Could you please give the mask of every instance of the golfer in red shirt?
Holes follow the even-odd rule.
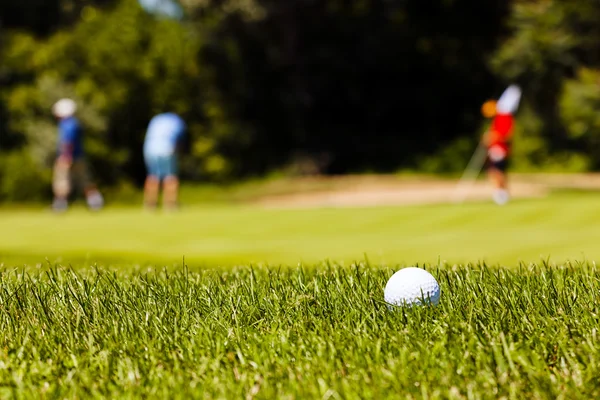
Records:
[[[487,102],[483,105],[482,110],[483,115],[488,118],[493,118],[489,129],[484,136],[483,140],[487,147],[487,169],[488,175],[494,187],[493,198],[496,203],[500,205],[506,204],[510,197],[508,192],[506,172],[511,149],[511,142],[514,124],[514,115],[518,108],[521,96],[521,91],[519,87],[515,85],[511,85],[504,92],[497,102],[493,100]]]

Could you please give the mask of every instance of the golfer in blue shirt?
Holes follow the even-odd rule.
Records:
[[[68,199],[74,185],[84,193],[88,207],[93,211],[102,208],[104,202],[102,196],[90,178],[90,174],[84,156],[83,131],[79,121],[75,115],[77,107],[73,100],[64,98],[55,103],[52,108],[53,115],[58,119],[58,140],[57,157],[53,171],[53,190],[54,196],[53,207],[54,211],[65,211],[68,207]]]
[[[163,207],[167,209],[176,209],[178,205],[178,192],[179,188],[178,169],[178,159],[177,155],[178,145],[187,127],[181,117],[174,113],[167,112],[156,115],[152,118],[147,129],[143,150],[144,158],[147,169],[147,176],[144,189],[144,198],[145,206],[149,208],[157,208],[161,182],[163,191]]]

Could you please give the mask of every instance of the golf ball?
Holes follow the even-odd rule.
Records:
[[[387,303],[398,306],[407,305],[418,305],[424,304],[438,305],[441,292],[439,284],[436,280],[430,273],[423,269],[414,267],[409,267],[400,270],[393,274],[387,283],[384,292],[384,298]]]

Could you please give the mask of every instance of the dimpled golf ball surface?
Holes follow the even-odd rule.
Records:
[[[421,305],[425,299],[425,304],[438,305],[441,292],[439,284],[436,280],[430,273],[423,269],[414,267],[408,267],[400,270],[393,274],[387,283],[384,292],[384,298],[387,303],[398,306],[407,305]]]

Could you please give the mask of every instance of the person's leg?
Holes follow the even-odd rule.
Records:
[[[148,155],[144,155],[145,160],[147,169],[147,175],[144,186],[144,207],[150,209],[154,209],[157,207],[160,187],[160,169],[159,160],[155,157]]]
[[[164,178],[163,189],[163,205],[165,209],[173,210],[177,209],[179,205],[178,201],[179,181],[178,177],[171,175]]]
[[[144,188],[144,204],[145,208],[150,209],[156,209],[158,202],[158,198],[160,186],[160,179],[153,175],[148,175],[145,181]]]
[[[85,197],[88,208],[95,211],[101,209],[104,205],[104,200],[96,185],[92,180],[87,163],[84,159],[80,159],[73,162],[73,176]]]
[[[57,161],[54,166],[53,171],[53,181],[52,186],[54,197],[52,206],[53,210],[58,212],[65,211],[68,207],[68,199],[71,189],[70,166],[66,164]]]
[[[499,205],[505,205],[509,200],[509,196],[507,188],[506,170],[508,161],[507,159],[508,153],[507,149],[500,145],[494,145],[488,149],[488,176],[489,176],[494,189],[493,194],[494,201]]]
[[[179,207],[178,199],[179,185],[177,159],[175,154],[164,158],[165,166],[165,177],[163,183],[163,207],[166,209],[173,210]]]
[[[84,189],[87,204],[89,209],[94,210],[101,210],[104,205],[104,200],[102,195],[94,184],[91,184]]]
[[[502,161],[492,163],[492,164],[488,170],[488,174],[492,183],[493,187],[493,200],[499,205],[504,205],[509,201],[510,197],[507,188],[506,166],[506,162],[505,160]]]

